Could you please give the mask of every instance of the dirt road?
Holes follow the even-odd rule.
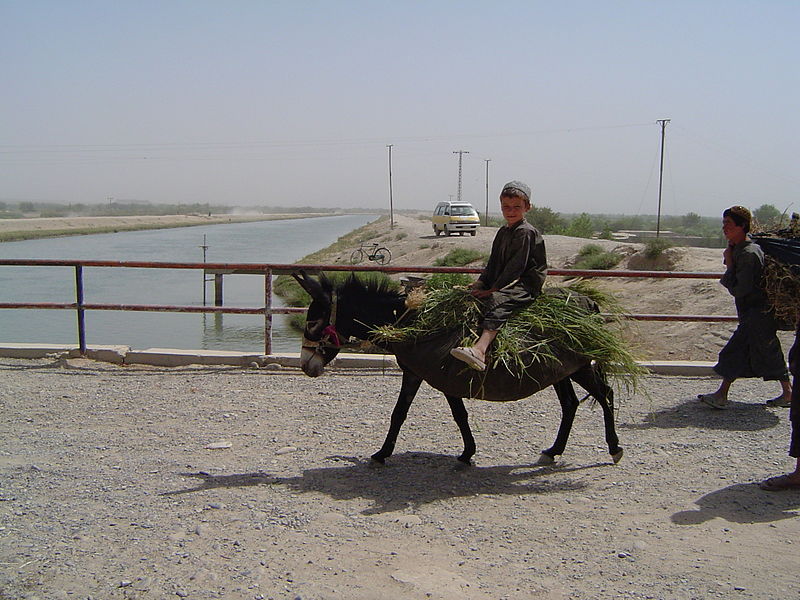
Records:
[[[385,468],[369,468],[367,457],[381,445],[400,380],[396,372],[339,371],[312,380],[292,370],[134,368],[77,360],[59,363],[1,359],[0,376],[0,599],[135,599],[453,599],[786,599],[800,596],[796,547],[800,534],[800,493],[763,493],[752,482],[787,468],[788,413],[756,403],[775,390],[759,381],[737,382],[734,407],[724,412],[698,406],[693,395],[712,388],[712,380],[647,377],[644,393],[619,399],[618,428],[626,456],[614,467],[603,445],[601,411],[581,406],[566,455],[555,467],[536,467],[537,454],[554,439],[560,410],[551,390],[514,404],[467,403],[478,445],[475,467],[459,470],[454,457],[461,449],[458,433],[442,395],[423,385],[395,452]]]

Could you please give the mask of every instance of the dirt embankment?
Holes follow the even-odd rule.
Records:
[[[395,227],[390,229],[387,217],[380,219],[346,236],[338,243],[311,256],[311,262],[322,264],[349,264],[351,252],[362,242],[378,242],[392,252],[391,266],[429,266],[456,248],[472,249],[488,255],[497,228],[481,227],[475,236],[437,236],[433,233],[429,215],[421,215],[417,218],[404,215],[394,215]],[[736,315],[732,297],[715,279],[598,278],[593,281],[602,289],[612,292],[629,313],[640,314],[712,315]],[[629,321],[626,336],[639,358],[654,360],[714,361],[735,327],[735,323]],[[545,235],[549,267],[556,269],[571,268],[581,248],[590,243],[621,254],[624,258],[615,269],[648,270],[667,268],[672,271],[723,273],[721,249],[680,247],[670,249],[655,263],[642,255],[643,245],[605,240],[590,240],[557,235]],[[786,352],[791,345],[794,334],[781,332],[779,336]],[[481,266],[481,259],[469,266]],[[554,284],[562,278],[551,278]]]

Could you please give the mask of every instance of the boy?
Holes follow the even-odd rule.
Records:
[[[472,347],[459,347],[451,349],[450,354],[475,369],[482,371],[486,369],[486,355],[488,348],[500,329],[515,311],[532,302],[541,292],[545,279],[547,267],[544,241],[539,231],[525,220],[525,214],[531,207],[530,200],[531,194],[529,186],[519,181],[511,181],[504,186],[500,195],[500,205],[506,224],[498,230],[493,242],[490,258],[480,277],[470,287],[470,292],[474,297],[484,300],[487,308],[481,324],[482,332],[477,342]]]
[[[728,391],[733,381],[738,378],[761,377],[765,380],[778,380],[782,388],[782,394],[766,402],[767,406],[788,407],[791,402],[791,387],[784,357],[779,340],[776,334],[777,326],[770,312],[767,297],[761,283],[764,261],[763,250],[748,237],[752,219],[750,211],[742,206],[733,206],[723,211],[723,233],[729,243],[723,254],[726,270],[720,282],[734,297],[739,324],[731,337],[719,354],[718,361],[713,370],[723,378],[718,389],[710,394],[698,394],[699,401],[715,409],[725,409],[729,406]]]

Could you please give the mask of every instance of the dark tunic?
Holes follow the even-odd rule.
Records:
[[[789,367],[790,371],[793,376],[792,387],[792,397],[790,411],[791,433],[791,441],[789,455],[796,458],[800,458],[800,321],[798,321],[794,343],[789,352]]]
[[[734,296],[739,324],[732,336],[720,353],[714,371],[724,378],[731,381],[741,377],[761,377],[765,380],[788,380],[788,373],[780,342],[777,337],[777,324],[769,309],[767,298],[761,283],[764,261],[763,251],[758,245],[747,239],[733,247],[731,266],[727,268],[720,282]]]
[[[499,229],[494,239],[489,260],[478,280],[484,289],[496,289],[489,298],[485,299],[487,309],[484,315],[482,326],[486,329],[496,330],[503,326],[513,313],[531,302],[540,294],[546,277],[547,265],[545,246],[542,235],[529,223],[524,219],[513,226],[505,225]]]

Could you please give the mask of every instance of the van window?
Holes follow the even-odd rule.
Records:
[[[474,209],[470,207],[462,206],[452,206],[452,216],[471,216],[476,214]]]

